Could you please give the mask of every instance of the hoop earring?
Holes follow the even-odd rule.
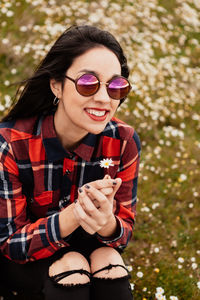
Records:
[[[53,105],[57,106],[60,100],[59,101],[59,97],[58,99],[56,95],[53,101]]]

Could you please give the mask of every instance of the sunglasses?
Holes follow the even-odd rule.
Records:
[[[91,96],[97,93],[99,89],[101,84],[105,84],[106,86],[108,95],[113,99],[117,100],[121,100],[127,96],[131,89],[131,86],[129,82],[125,77],[121,76],[116,76],[107,82],[106,83],[100,82],[99,78],[95,75],[90,73],[85,73],[75,80],[70,77],[66,75],[64,76],[73,82],[75,83],[75,85],[77,92],[81,95],[86,97]]]

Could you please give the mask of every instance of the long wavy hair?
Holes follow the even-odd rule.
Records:
[[[106,47],[112,51],[117,57],[120,63],[122,76],[128,78],[129,74],[129,70],[127,64],[127,60],[120,45],[113,35],[110,33],[93,26],[83,25],[81,26],[73,26],[69,28],[58,38],[45,57],[40,63],[32,77],[28,78],[25,82],[25,85],[22,91],[16,93],[14,104],[6,116],[2,120],[3,122],[19,118],[25,118],[47,113],[56,107],[53,104],[54,95],[51,90],[50,85],[50,79],[54,79],[64,85],[66,71],[72,64],[75,58],[81,55],[90,49],[101,45]]]

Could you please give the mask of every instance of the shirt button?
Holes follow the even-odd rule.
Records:
[[[58,247],[62,247],[63,245],[60,243],[57,244]]]
[[[71,172],[68,168],[65,172],[68,176]]]
[[[33,203],[34,201],[34,199],[32,197],[30,200],[30,203]]]

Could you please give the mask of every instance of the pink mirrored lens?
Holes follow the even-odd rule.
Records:
[[[110,82],[108,86],[108,93],[111,98],[119,100],[127,96],[130,90],[130,85],[127,79],[122,77],[118,77],[116,78],[115,78],[111,81]]]
[[[99,87],[99,82],[97,78],[94,75],[90,74],[85,74],[81,76],[76,83],[76,87],[78,92],[82,95],[85,96],[90,96],[96,93]]]

